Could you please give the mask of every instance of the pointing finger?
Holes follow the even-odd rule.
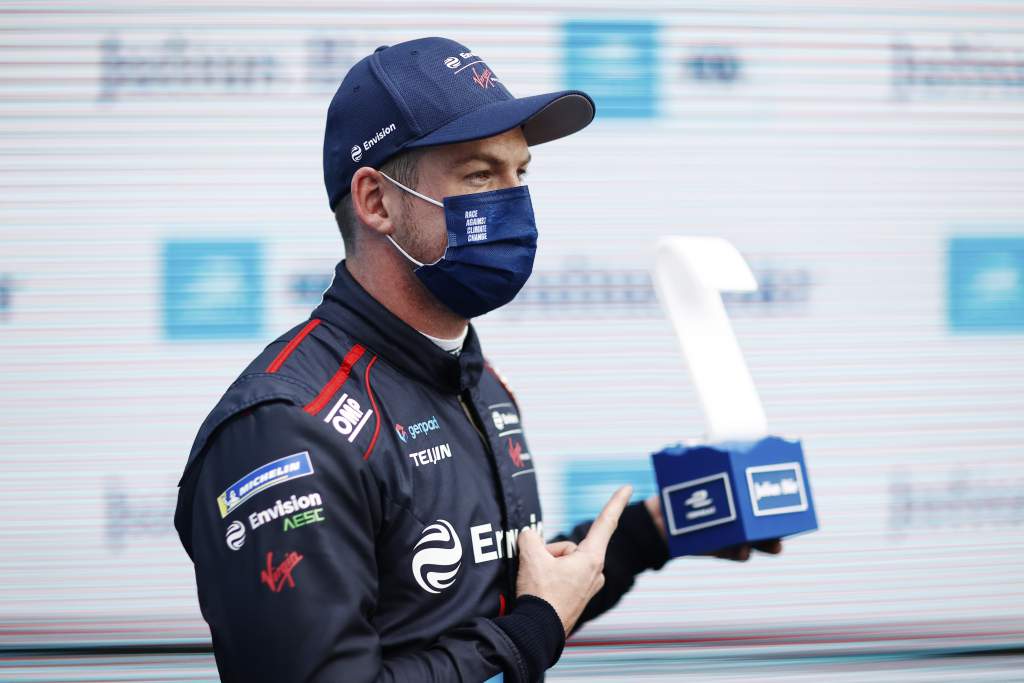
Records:
[[[593,523],[586,536],[579,544],[579,550],[595,551],[603,558],[609,541],[618,524],[619,519],[632,494],[632,486],[626,485],[617,490]]]

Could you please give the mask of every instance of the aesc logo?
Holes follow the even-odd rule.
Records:
[[[421,539],[416,543],[412,563],[412,575],[421,588],[429,593],[438,594],[443,590],[450,587],[455,581],[462,562],[462,548],[460,540],[451,523],[440,518],[434,523],[424,529]]]

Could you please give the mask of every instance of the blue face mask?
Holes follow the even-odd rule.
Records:
[[[448,239],[446,252],[436,261],[427,265],[414,259],[388,235],[388,239],[410,261],[416,265],[415,274],[431,293],[454,312],[465,318],[473,318],[495,309],[511,301],[525,284],[532,271],[538,235],[528,189],[525,185],[491,191],[445,197],[443,203],[412,190],[382,173],[390,181],[404,190],[444,209]]]

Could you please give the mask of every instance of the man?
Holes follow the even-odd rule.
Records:
[[[521,183],[530,159],[528,147],[575,132],[593,120],[594,102],[582,91],[565,91],[515,100],[482,58],[455,41],[428,37],[378,49],[351,68],[329,107],[324,146],[325,183],[345,241],[346,257],[312,316],[268,346],[230,387],[199,430],[181,481],[175,524],[195,567],[201,612],[210,625],[219,673],[228,681],[483,681],[499,675],[509,682],[538,680],[560,655],[567,633],[617,603],[642,570],[661,567],[669,559],[656,498],[627,506],[630,488],[619,489],[597,520],[545,545],[533,462],[516,399],[484,357],[470,319],[511,301],[529,276],[538,237],[527,187]],[[750,548],[739,548],[732,555],[744,560]]]

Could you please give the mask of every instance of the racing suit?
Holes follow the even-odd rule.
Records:
[[[231,385],[200,428],[180,481],[174,526],[194,563],[200,609],[209,625],[218,669],[224,681],[484,681],[501,673],[507,683],[538,681],[561,654],[566,634],[552,605],[536,596],[515,597],[517,535],[526,526],[544,534],[535,470],[516,400],[484,358],[472,324],[460,355],[452,356],[388,311],[357,283],[341,261],[332,284],[310,318],[268,345]],[[668,560],[668,549],[641,502],[628,505],[607,550],[604,587],[589,603],[579,624],[612,607],[646,568],[659,568]],[[553,540],[581,540],[590,526],[588,522]]]

